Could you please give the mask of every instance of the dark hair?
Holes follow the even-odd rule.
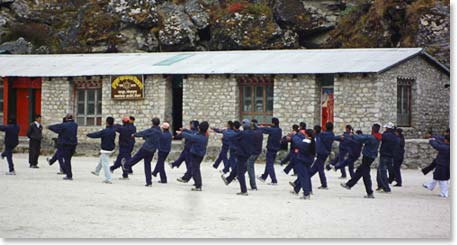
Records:
[[[227,124],[231,130],[232,128],[233,130],[233,121],[229,120],[227,123]]]
[[[106,118],[106,121],[110,127],[111,126],[114,124],[114,118],[109,116],[109,117]]]
[[[315,133],[317,134],[321,133],[322,127],[319,125],[315,125],[314,128]]]
[[[326,124],[325,123],[326,131],[330,131],[329,132],[333,131],[333,129],[334,127],[332,122],[328,122]]]
[[[8,124],[16,124],[16,118],[13,116],[12,116],[8,118]]]
[[[304,122],[301,122],[299,123],[300,129],[305,130],[307,126],[308,125]]]
[[[315,139],[314,141],[313,131],[312,129],[308,129],[304,132],[310,137],[311,137],[311,145],[309,149],[309,153],[314,156],[316,154]]]
[[[160,119],[156,117],[155,116],[152,120],[152,122],[154,126],[158,126],[160,123]]]
[[[201,134],[206,134],[207,131],[209,127],[209,123],[206,121],[204,121],[198,125],[198,128]]]
[[[196,130],[200,129],[199,128],[199,124],[200,124],[198,120],[193,120],[189,123],[191,123],[191,129]]]
[[[448,141],[450,144],[450,134],[448,134],[444,136],[444,139]]]
[[[352,126],[348,124],[348,125],[345,126],[346,130],[352,131]]]
[[[66,122],[67,120],[66,116],[65,118],[64,116],[62,122]]]
[[[66,116],[67,121],[70,120],[74,119],[73,118],[73,115],[70,113],[69,112]]]
[[[135,117],[134,116],[130,116],[129,118],[131,121],[135,121]]]
[[[37,114],[33,117],[36,119],[43,117],[39,114]]]
[[[401,128],[396,128],[396,132],[400,135],[402,135],[403,129]]]
[[[299,130],[299,125],[294,124],[292,127],[293,131],[294,131],[298,132]]]
[[[379,124],[373,124],[372,128],[372,132],[377,133],[379,133],[379,131],[381,127]]]
[[[272,124],[275,126],[279,126],[279,119],[275,117],[273,117],[272,120]]]
[[[356,134],[363,134],[362,130],[356,130]]]
[[[236,121],[232,124],[234,125],[234,129],[239,129],[241,125],[242,124],[238,121]]]

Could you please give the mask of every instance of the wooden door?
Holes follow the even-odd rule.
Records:
[[[17,124],[19,125],[20,129],[19,135],[21,136],[25,136],[26,134],[27,129],[30,123],[30,90],[21,88],[20,89],[16,89],[16,116]]]

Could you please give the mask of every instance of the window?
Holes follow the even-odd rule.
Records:
[[[263,77],[258,76],[254,77],[238,77],[238,82],[240,90],[240,119],[257,119],[260,124],[270,124],[273,114],[273,79],[267,77]]]
[[[400,78],[398,79],[397,92],[397,122],[398,126],[409,127],[411,126],[411,91],[412,85],[414,81],[413,79],[408,79]]]
[[[75,83],[76,91],[76,101],[75,106],[76,116],[76,120],[79,125],[86,126],[100,126],[102,123],[102,91],[101,87],[102,85],[101,81],[99,82],[89,81],[79,82],[79,81]]]

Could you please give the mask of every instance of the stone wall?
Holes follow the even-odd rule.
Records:
[[[111,84],[109,75],[101,78],[103,82],[102,93],[102,122],[106,117],[111,116],[115,118],[115,123],[121,123],[122,117],[132,115],[136,117],[135,124],[138,130],[142,130],[151,126],[151,119],[158,116],[162,121],[166,120],[171,121],[171,96],[162,96],[171,92],[171,83],[168,79],[161,76],[144,76],[144,99],[124,101],[111,99]],[[75,113],[74,94],[74,84],[66,78],[55,78],[51,80],[45,79],[42,85],[42,105],[43,125],[48,125],[61,122],[61,118],[68,112]],[[85,134],[102,129],[104,124],[103,122],[101,126],[87,126],[79,125],[78,130],[78,140],[80,144],[78,147],[78,152],[91,151],[97,151],[100,140],[87,138]],[[44,130],[45,141],[49,146],[51,139],[57,135],[48,130]],[[140,144],[143,140],[138,140]],[[78,78],[73,79],[78,81]]]
[[[44,78],[42,82],[42,96],[41,106],[42,122],[45,127],[49,125],[62,122],[62,118],[68,113],[72,113],[74,109],[73,102],[74,95],[73,94],[73,84],[65,77],[60,77],[56,78]],[[43,130],[44,140],[44,144],[50,144],[53,137],[56,137],[56,134],[49,130],[45,129]]]
[[[208,121],[211,127],[225,127],[227,120],[239,120],[239,91],[236,77],[232,76],[228,77],[219,75],[212,75],[207,77],[199,75],[192,75],[183,79],[183,126],[188,127],[189,121],[194,120],[199,120],[200,122],[204,120]],[[220,145],[220,136],[210,137],[209,145]]]
[[[381,103],[379,107],[383,123],[390,121],[397,123],[397,97],[397,80],[399,77],[406,78],[411,78],[415,80],[412,86],[412,113],[411,128],[405,128],[407,138],[422,138],[426,132],[430,130],[434,133],[442,133],[445,129],[449,127],[449,113],[450,89],[443,86],[450,83],[449,77],[440,70],[421,57],[415,57],[383,73],[378,74],[377,78],[379,99]]]
[[[345,125],[349,124],[353,126],[353,128],[360,129],[365,133],[370,133],[372,124],[375,123],[380,123],[380,118],[379,107],[381,107],[381,103],[379,103],[379,97],[376,93],[377,89],[376,79],[374,75],[350,74],[340,74],[335,76],[334,85],[334,132],[337,134],[344,132]]]
[[[316,117],[316,111],[319,111],[320,105],[320,95],[319,88],[315,80],[315,75],[300,75],[294,78],[290,75],[282,75],[280,76],[276,76],[274,82],[274,96],[273,115],[280,120],[280,126],[283,130],[283,136],[289,132],[290,132],[293,124],[298,124],[303,121],[307,123],[308,127],[312,127],[314,124],[319,123],[319,117]]]

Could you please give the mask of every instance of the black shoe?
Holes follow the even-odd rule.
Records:
[[[295,192],[297,191],[291,190],[290,193],[294,195],[298,195],[300,193]]]
[[[129,180],[129,178],[127,177],[120,177],[119,180]]]
[[[392,185],[395,187],[402,187],[402,185],[397,183],[398,184]]]
[[[162,184],[166,184],[168,182],[166,181],[160,181],[162,180],[158,181],[158,183]]]
[[[221,175],[221,178],[225,184],[225,185],[229,185],[229,181],[226,179],[224,175]]]
[[[177,181],[182,183],[186,183],[190,180],[186,180],[182,178],[178,178]]]
[[[129,174],[133,174],[133,170],[129,170],[128,173]]]
[[[262,182],[264,183],[265,181],[265,179],[260,176],[258,176],[257,179]]]
[[[348,177],[344,176],[340,176],[339,179],[346,179]]]
[[[153,172],[151,174],[152,176],[157,177],[157,173]]]
[[[310,195],[306,195],[302,197],[300,197],[300,199],[309,200],[310,200]]]
[[[375,198],[373,194],[369,194],[369,195],[364,196],[364,198],[370,199],[374,199]]]
[[[195,187],[191,188],[191,191],[202,191],[202,189],[200,188]]]
[[[36,165],[32,165],[31,168],[39,169],[37,168],[40,168]]]
[[[254,188],[249,189],[252,191],[257,191],[258,190],[255,186]]]
[[[49,165],[52,166],[53,163],[50,162],[50,158],[48,157],[47,156],[46,160]]]
[[[219,166],[213,165],[211,166],[215,169],[219,168],[217,167]]]
[[[323,186],[319,186],[321,187],[318,187],[318,189],[328,190],[328,187],[324,186],[326,187]]]
[[[151,184],[145,184],[145,187],[151,187],[153,185]]]
[[[350,187],[345,183],[341,183],[340,185],[344,188],[349,190],[352,188]]]
[[[62,180],[68,180],[72,181],[73,179],[66,176],[62,178],[64,179]]]
[[[376,190],[377,191],[383,190],[382,189],[381,187],[377,187]]]
[[[331,165],[329,164],[327,165],[326,166],[326,170],[329,171],[332,169]]]
[[[291,185],[294,189],[296,187],[295,183],[291,181],[290,180],[289,185]]]
[[[248,196],[248,193],[246,192],[238,192],[240,193],[236,193],[236,195],[247,196]]]
[[[62,172],[58,172],[55,174],[60,175],[64,175],[66,173]]]

